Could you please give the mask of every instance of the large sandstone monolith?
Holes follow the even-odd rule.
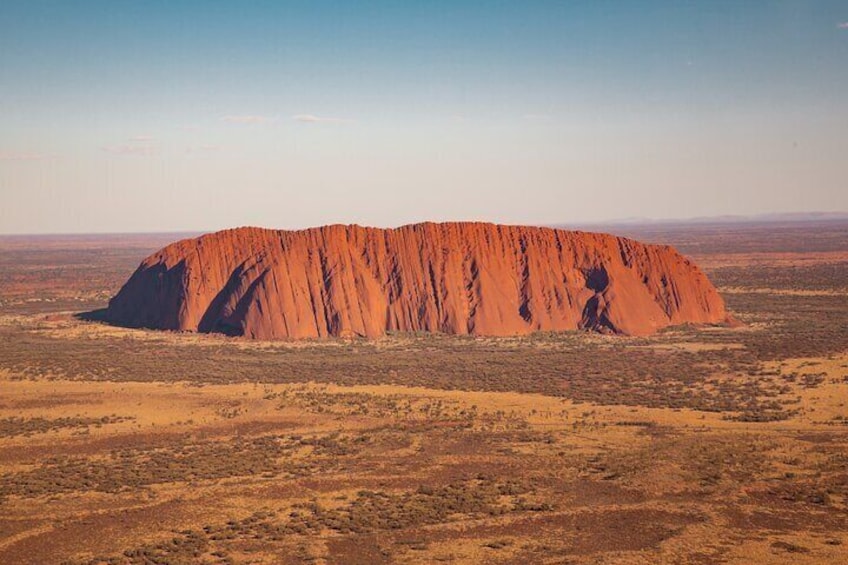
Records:
[[[332,336],[379,336],[389,331],[419,331],[482,335],[513,335],[533,332],[583,329],[641,336],[671,325],[722,323],[728,319],[723,301],[712,284],[696,265],[669,246],[649,245],[610,235],[543,228],[472,223],[424,223],[388,229],[335,225],[296,231],[244,228],[223,231],[173,243],[147,258],[108,305],[106,319],[122,326],[223,333],[261,339],[290,339]]]

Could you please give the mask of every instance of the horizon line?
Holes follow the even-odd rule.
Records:
[[[335,225],[356,225],[381,229],[391,229],[411,225],[430,223],[485,223],[505,225],[544,227],[552,228],[608,226],[617,227],[644,227],[691,223],[705,224],[714,223],[776,223],[783,222],[796,223],[822,221],[848,221],[848,211],[837,211],[780,212],[751,214],[729,214],[710,216],[699,216],[680,218],[620,218],[591,221],[567,221],[552,223],[513,223],[479,220],[450,220],[442,221],[426,220],[385,227],[377,226],[365,226],[357,223],[333,222],[302,228],[266,228],[259,226],[243,225],[214,229],[174,229],[120,232],[108,231],[76,232],[0,232],[0,238],[27,237],[65,237],[183,235],[206,234],[247,227],[276,230],[295,231]]]

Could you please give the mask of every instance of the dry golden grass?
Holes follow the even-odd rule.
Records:
[[[82,432],[64,426],[37,434],[0,436],[3,562],[119,562],[301,562],[563,562],[585,563],[726,562],[836,562],[847,557],[845,457],[848,435],[837,417],[846,414],[848,355],[828,358],[784,360],[772,368],[782,375],[799,374],[790,393],[799,397],[800,413],[782,421],[758,423],[732,421],[719,412],[581,403],[539,394],[448,390],[393,385],[273,384],[207,384],[18,379],[5,371],[0,417],[49,420],[121,417]],[[804,386],[804,375],[824,375],[815,387]]]

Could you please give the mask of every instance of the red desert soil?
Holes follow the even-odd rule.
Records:
[[[472,223],[423,223],[390,229],[335,225],[297,231],[239,228],[175,242],[147,258],[108,305],[106,318],[119,325],[175,330],[224,333],[260,339],[313,338],[331,336],[380,336],[389,331],[419,331],[482,335],[509,335],[579,329],[644,336],[669,325],[722,323],[728,320],[723,301],[712,284],[696,265],[669,246],[649,245],[610,235],[543,228]]]

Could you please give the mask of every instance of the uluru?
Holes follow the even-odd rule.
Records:
[[[145,259],[109,304],[104,317],[116,325],[196,332],[213,332],[266,340],[356,336],[377,337],[390,332],[433,332],[492,336],[521,335],[539,331],[587,330],[628,335],[645,335],[675,324],[717,324],[728,320],[724,302],[703,272],[691,261],[669,246],[651,245],[612,235],[546,228],[461,222],[415,224],[392,229],[336,225],[293,231],[247,227],[217,232],[172,243]]]

